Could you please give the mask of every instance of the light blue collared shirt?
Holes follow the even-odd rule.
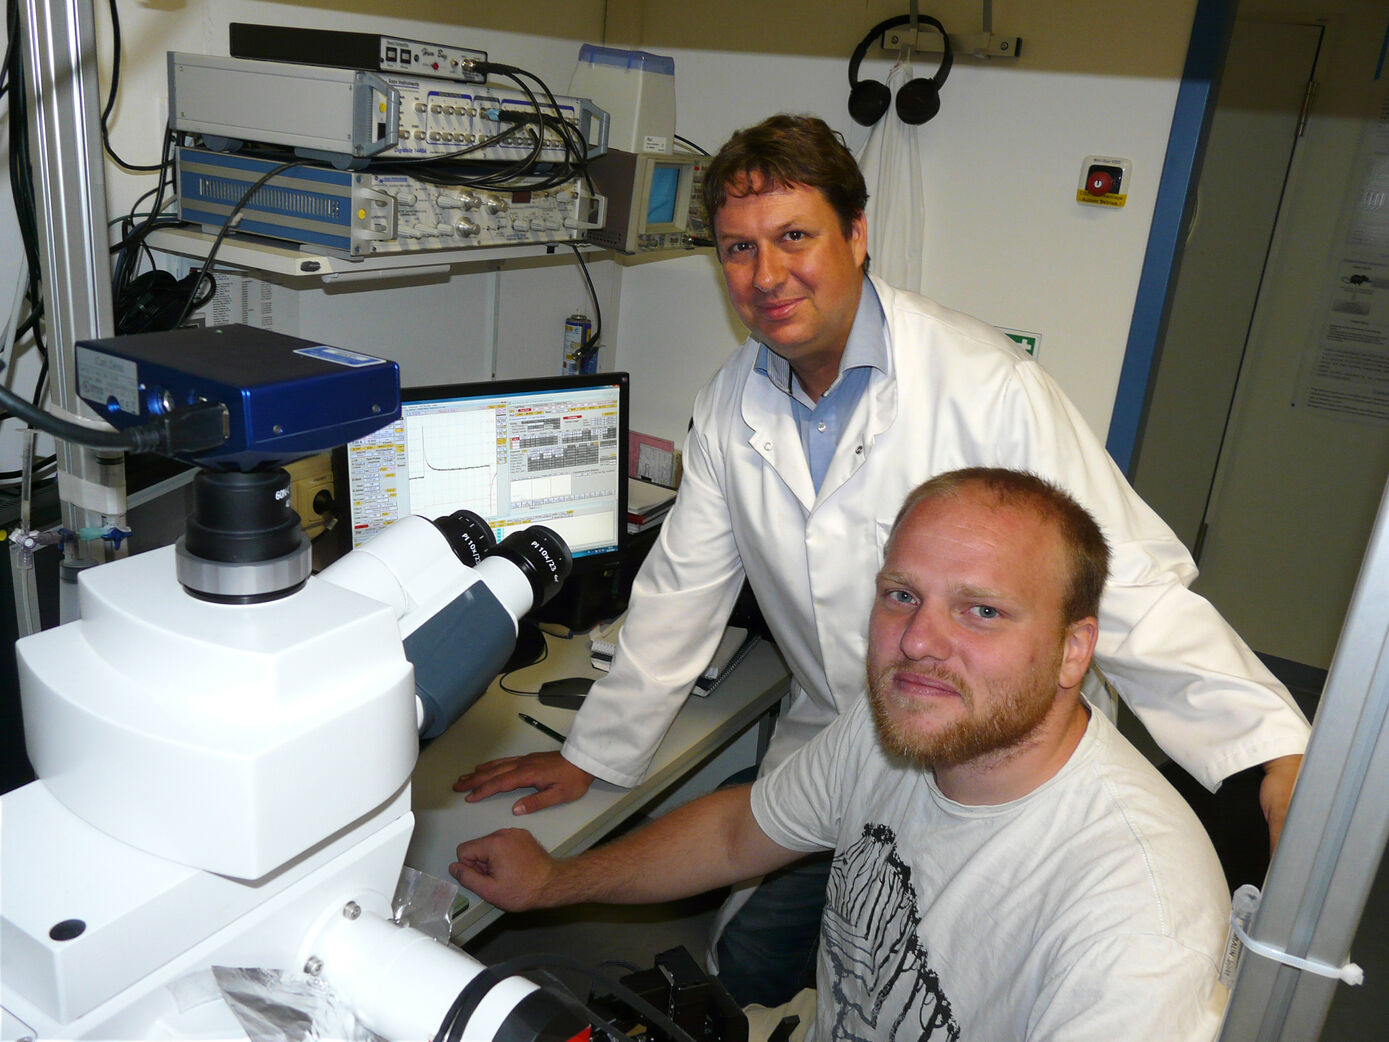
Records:
[[[840,363],[838,376],[817,402],[813,402],[794,375],[787,361],[762,343],[754,369],[787,395],[817,493],[820,489],[843,430],[869,382],[872,370],[887,371],[888,350],[885,317],[879,298],[870,281],[865,276],[859,305]]]

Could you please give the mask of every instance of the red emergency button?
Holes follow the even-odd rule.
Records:
[[[1097,169],[1093,169],[1087,178],[1086,189],[1091,195],[1102,197],[1110,193],[1113,186],[1113,176],[1107,172]]]

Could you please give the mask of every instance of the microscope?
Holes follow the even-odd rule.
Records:
[[[177,544],[85,570],[80,579],[80,620],[21,639],[16,646],[27,747],[38,779],[0,799],[1,1038],[240,1038],[243,1030],[222,1001],[202,1001],[186,983],[213,967],[274,968],[322,983],[350,1004],[359,1024],[385,1039],[567,1039],[587,1036],[590,1022],[572,999],[518,976],[493,981],[475,959],[393,919],[392,902],[411,832],[410,779],[421,737],[439,734],[485,690],[514,644],[519,619],[551,597],[569,573],[569,552],[557,534],[537,526],[496,543],[484,521],[465,512],[435,521],[408,517],[315,577],[308,543],[291,508],[283,464],[359,437],[399,416],[399,376],[396,364],[243,325],[87,341],[76,345],[77,390],[116,429],[152,424],[200,433],[177,456],[196,465],[192,513]]]

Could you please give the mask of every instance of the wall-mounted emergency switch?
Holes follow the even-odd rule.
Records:
[[[1080,203],[1122,208],[1126,202],[1132,163],[1128,160],[1114,157],[1086,156],[1081,165],[1081,175],[1076,198]]]

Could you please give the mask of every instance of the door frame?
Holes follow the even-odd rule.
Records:
[[[1186,237],[1192,217],[1200,173],[1239,0],[1198,0],[1158,189],[1152,221],[1105,448],[1124,474],[1131,478],[1151,398],[1152,383],[1168,321]]]

